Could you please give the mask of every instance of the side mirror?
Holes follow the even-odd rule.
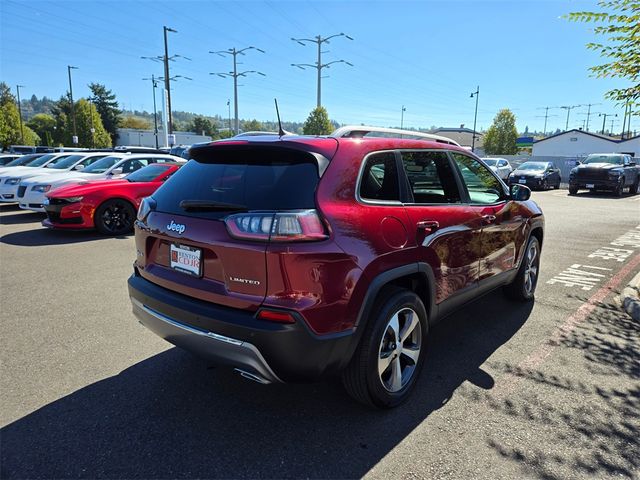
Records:
[[[84,169],[85,167],[85,166],[81,164],[74,166],[74,170],[79,171]]]
[[[531,190],[527,186],[518,184],[512,184],[509,189],[512,200],[517,201],[525,201],[530,199],[531,195]]]
[[[112,170],[111,173],[112,176],[121,175],[123,173],[123,169],[121,168],[116,168]]]
[[[630,161],[629,165],[632,166],[636,166],[637,164],[637,162],[632,160],[633,161]]]

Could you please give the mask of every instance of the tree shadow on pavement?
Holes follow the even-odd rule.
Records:
[[[614,305],[600,304],[584,322],[560,340],[563,350],[582,357],[586,374],[579,378],[573,370],[555,374],[504,365],[502,370],[520,378],[528,387],[506,399],[494,398],[490,395],[483,397],[492,409],[527,425],[528,436],[537,440],[536,444],[522,442],[518,444],[507,438],[491,438],[488,442],[502,457],[518,463],[526,476],[547,479],[582,478],[637,478],[640,467],[640,326]],[[553,453],[543,446],[553,445]],[[538,435],[545,437],[547,442],[541,442]]]
[[[1,478],[169,478],[223,477],[228,478],[361,478],[434,411],[444,406],[462,383],[468,380],[480,389],[492,388],[494,380],[479,368],[493,352],[511,338],[526,321],[531,312],[532,304],[513,304],[496,291],[434,327],[430,335],[427,361],[414,395],[404,406],[391,411],[376,411],[363,407],[349,399],[337,382],[302,385],[277,385],[263,386],[244,380],[225,369],[206,369],[203,364],[175,347],[134,365],[117,375],[87,386],[47,405],[4,427],[1,432],[3,446],[1,450]]]
[[[112,238],[119,239],[124,239],[131,238],[132,235],[111,237],[100,234],[92,230],[80,230],[76,231],[56,230],[48,229],[43,227],[39,229],[10,233],[0,237],[0,243],[17,246],[34,247],[52,245],[59,245],[79,243],[98,240],[103,240]]]

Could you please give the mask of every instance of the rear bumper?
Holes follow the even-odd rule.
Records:
[[[302,318],[298,315],[294,324],[283,324],[256,319],[255,313],[209,303],[174,292],[154,284],[135,272],[127,281],[134,314],[142,324],[157,335],[173,344],[208,360],[215,364],[227,365],[269,382],[299,382],[310,381],[337,373],[346,365],[355,336],[352,330],[335,334],[319,336],[310,331]]]

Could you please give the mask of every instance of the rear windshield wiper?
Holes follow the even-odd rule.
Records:
[[[247,207],[242,205],[220,202],[200,200],[182,200],[178,205],[184,210],[221,211],[248,211]]]

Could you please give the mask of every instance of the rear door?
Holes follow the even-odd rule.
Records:
[[[436,277],[436,304],[455,295],[474,290],[477,285],[479,264],[482,253],[481,237],[482,221],[480,211],[465,204],[451,163],[445,150],[401,151],[402,162],[408,185],[410,200],[404,204],[410,220],[411,234],[416,236],[417,260],[436,266],[434,273]]]
[[[145,250],[145,264],[141,274],[148,280],[177,292],[221,305],[254,311],[262,303],[267,289],[266,252],[270,231],[265,218],[268,213],[286,210],[301,210],[315,208],[315,191],[319,178],[317,160],[307,153],[265,147],[256,147],[249,150],[231,150],[221,153],[212,152],[211,158],[192,160],[182,167],[152,195],[156,203],[155,211],[148,216],[144,245],[137,244]],[[245,217],[238,226],[249,239],[240,239],[232,237],[224,220],[232,214],[246,213]],[[189,272],[175,262],[191,252],[200,258],[201,270]]]

